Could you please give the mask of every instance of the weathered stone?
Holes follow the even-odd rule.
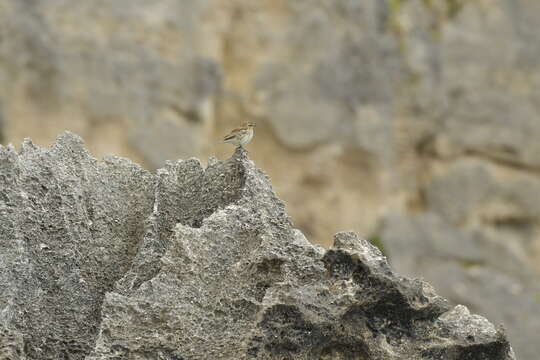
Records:
[[[1,81],[0,96],[5,106],[6,132],[11,140],[27,133],[26,128],[37,126],[41,129],[35,136],[37,142],[42,142],[66,128],[83,134],[93,147],[100,148],[105,144],[116,143],[115,148],[98,153],[105,154],[111,151],[134,155],[152,167],[161,166],[165,159],[171,159],[194,151],[200,152],[206,144],[205,128],[212,119],[212,104],[221,84],[219,66],[216,56],[220,47],[210,34],[219,29],[220,20],[211,18],[213,0],[186,2],[167,0],[152,4],[141,1],[76,3],[64,0],[39,2],[1,0],[0,12],[2,36],[0,76]],[[26,93],[22,99],[16,95],[20,91]],[[208,22],[210,31],[202,22]]]
[[[514,346],[519,347],[521,357],[533,359],[540,350],[538,343],[531,343],[530,338],[523,334],[536,334],[540,332],[540,318],[526,315],[540,313],[540,302],[538,298],[540,287],[532,269],[526,265],[521,256],[512,252],[512,241],[502,242],[474,230],[458,229],[434,214],[409,217],[398,215],[387,217],[382,235],[385,251],[394,266],[408,276],[419,276],[436,285],[441,294],[449,299],[452,303],[465,304],[473,311],[484,315],[498,323],[503,323]]]
[[[111,158],[99,163],[87,153],[80,138],[66,132],[51,149],[39,148],[27,140],[18,154],[12,147],[0,147],[0,304],[0,324],[11,331],[19,332],[24,340],[24,355],[30,359],[82,359],[93,347],[101,319],[101,303],[106,292],[112,290],[114,284],[129,268],[144,232],[144,220],[151,214],[153,194],[153,176],[130,161],[118,158]]]
[[[252,158],[265,167],[296,225],[314,242],[331,247],[331,234],[345,227],[377,239],[379,226],[390,210],[405,216],[420,212],[443,217],[454,229],[450,232],[483,239],[476,252],[487,252],[497,268],[490,283],[524,276],[539,279],[540,233],[538,207],[540,112],[540,2],[536,0],[429,1],[419,0],[290,0],[254,1],[250,0],[142,1],[0,0],[0,143],[19,143],[29,135],[39,144],[50,144],[64,128],[81,134],[96,157],[111,153],[127,156],[150,169],[161,167],[167,159],[214,156],[229,157],[230,147],[218,144],[221,135],[244,120],[257,121],[257,135],[249,147]],[[536,334],[511,328],[529,315],[525,313],[506,323],[519,358],[537,360]],[[463,291],[462,303],[477,304],[476,312],[482,312],[483,297],[475,291]],[[141,281],[133,268],[120,285],[129,287]],[[451,240],[445,247],[449,253],[460,253]],[[519,305],[531,299],[516,298],[515,310],[528,308]],[[403,252],[394,252],[391,260],[398,262]],[[164,230],[156,223],[156,235]],[[150,253],[141,257],[150,262]]]
[[[0,359],[5,360],[21,360],[26,359],[24,352],[24,342],[22,334],[20,332],[0,327]]]
[[[481,248],[484,253],[491,255],[495,263],[508,264],[510,259],[519,261],[514,265],[515,269],[527,270],[532,274],[531,264],[540,264],[540,247],[532,240],[540,236],[540,179],[536,176],[494,165],[478,159],[461,159],[448,166],[434,175],[431,183],[426,185],[426,207],[455,226],[474,231],[477,235],[490,240],[484,242]],[[488,250],[496,244],[503,250],[498,255]],[[507,268],[506,271],[516,272]]]
[[[154,176],[126,160],[110,158],[100,163],[88,155],[78,137],[66,132],[51,149],[40,148],[27,141],[19,154],[11,148],[0,148],[1,211],[0,236],[0,279],[4,285],[0,294],[0,359],[322,359],[356,358],[367,359],[515,359],[504,333],[494,328],[485,318],[470,314],[464,306],[453,308],[425,282],[396,276],[379,250],[353,233],[338,233],[330,250],[312,244],[292,225],[281,202],[274,194],[267,176],[255,167],[242,148],[226,161],[212,160],[205,170],[196,159],[170,163]]]

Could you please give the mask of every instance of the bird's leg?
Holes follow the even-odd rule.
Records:
[[[236,151],[242,154],[246,155],[248,152],[240,143],[237,147]]]

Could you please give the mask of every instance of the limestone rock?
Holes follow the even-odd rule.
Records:
[[[10,148],[1,148],[0,278],[3,284],[0,295],[0,359],[9,359],[315,359],[413,359],[515,359],[513,352],[503,332],[462,306],[453,308],[424,281],[401,277],[393,272],[379,250],[353,233],[338,233],[330,250],[312,244],[293,227],[281,201],[274,194],[268,178],[239,148],[229,160],[212,162],[205,170],[196,159],[171,163],[153,175],[124,159],[111,158],[99,163],[86,152],[79,137],[66,132],[51,149],[40,148],[27,141],[19,153]]]
[[[513,309],[514,318],[504,320],[517,355],[523,360],[538,360],[537,333],[523,332],[523,321],[531,321],[526,304],[538,302],[538,294],[515,291],[509,298],[505,291],[521,287],[525,278],[538,282],[540,265],[539,167],[540,151],[540,2],[536,0],[429,1],[419,0],[288,0],[257,1],[249,0],[146,1],[0,0],[0,142],[18,144],[28,135],[38,144],[51,144],[58,133],[67,128],[82,135],[92,153],[99,157],[109,153],[124,155],[149,169],[162,168],[167,159],[230,155],[230,147],[218,144],[219,137],[244,120],[257,121],[257,135],[249,147],[251,157],[272,176],[274,188],[288,204],[288,213],[310,241],[330,247],[333,233],[344,228],[384,240],[384,218],[395,213],[416,224],[415,215],[434,216],[451,229],[440,234],[418,236],[417,225],[402,227],[412,234],[398,233],[393,239],[408,238],[417,254],[393,250],[395,243],[388,244],[396,270],[408,273],[407,262],[429,255],[417,240],[450,256],[464,255],[465,263],[474,264],[480,253],[493,267],[482,268],[482,281],[495,286],[483,293],[472,280],[457,298],[446,292],[446,279],[429,279],[445,296],[473,306],[472,310],[496,319],[500,306],[484,299],[504,299],[504,307]],[[165,248],[160,247],[169,220],[197,223],[210,208],[199,208],[199,215],[187,216],[177,209],[167,210],[165,224],[149,217],[145,244],[158,243],[136,252],[136,264],[115,287],[121,293],[138,286],[156,269]],[[166,197],[179,164],[171,163],[160,172],[161,182],[156,191]],[[449,264],[447,270],[439,272],[437,261],[413,274],[444,274],[461,266],[460,262]],[[43,252],[53,248],[42,240],[36,244]],[[197,191],[177,198],[204,196]],[[456,238],[476,239],[470,245]]]
[[[128,160],[119,158],[110,158],[100,163],[90,156],[77,136],[65,133],[51,149],[38,148],[28,139],[18,154],[12,147],[0,147],[0,304],[0,324],[24,340],[24,354],[29,359],[57,359],[62,358],[81,359],[92,349],[100,322],[101,303],[106,292],[112,290],[115,282],[128,270],[144,231],[144,221],[152,212],[153,176]]]
[[[481,314],[498,323],[504,323],[514,346],[520,349],[520,354],[523,358],[532,359],[539,353],[540,347],[533,339],[540,331],[540,318],[526,315],[540,313],[540,303],[537,298],[540,290],[534,271],[520,255],[512,252],[512,241],[501,242],[476,230],[458,229],[435,214],[431,213],[417,216],[394,215],[387,218],[382,235],[385,251],[394,266],[408,276],[419,276],[436,285],[441,294],[449,299],[452,303],[465,304],[473,311]]]

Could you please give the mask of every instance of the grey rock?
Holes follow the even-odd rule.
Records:
[[[138,244],[144,232],[144,221],[152,212],[153,186],[153,175],[125,159],[110,158],[100,163],[90,156],[77,136],[65,133],[51,149],[39,148],[27,140],[18,154],[12,147],[0,147],[0,277],[0,326],[24,339],[24,355],[30,359],[82,359],[93,347],[100,322],[101,303],[106,292],[112,290],[115,283],[128,269],[137,251]]]
[[[365,105],[376,108],[379,113],[390,113],[393,87],[404,75],[397,42],[391,34],[380,30],[385,27],[384,6],[375,1],[366,1],[353,6],[347,1],[337,1],[334,6],[328,7],[322,2],[296,1],[290,8],[291,21],[273,30],[275,37],[286,39],[292,56],[269,60],[259,68],[254,86],[256,91],[264,94],[263,110],[279,139],[286,145],[293,148],[307,148],[324,143],[338,143],[357,146],[372,147],[354,132],[356,113]],[[387,126],[388,120],[385,115],[384,125],[373,130],[373,134],[378,133]],[[336,24],[336,18],[342,19]]]
[[[524,172],[514,169],[501,167],[478,158],[468,158],[464,157],[453,162],[443,170],[445,171],[435,175],[426,188],[428,206],[438,213],[445,216],[450,222],[458,224],[465,222],[484,208],[494,203],[506,203],[506,206],[513,206],[521,211],[524,217],[531,218],[531,223],[540,218],[540,205],[534,195],[540,193],[540,180],[535,173]],[[485,219],[491,221],[497,219]]]
[[[381,238],[392,265],[399,271],[408,276],[420,276],[434,285],[441,294],[456,304],[465,304],[473,311],[486,316],[491,320],[504,325],[519,358],[534,358],[540,351],[540,346],[533,340],[540,331],[540,319],[536,316],[528,316],[540,312],[540,287],[532,269],[525,266],[521,258],[514,256],[505,244],[499,244],[480,233],[464,229],[458,229],[433,213],[419,216],[394,215],[386,219]]]
[[[27,358],[24,354],[24,342],[22,334],[20,332],[1,327],[0,328],[0,359],[5,360],[23,360]]]
[[[5,139],[5,120],[4,111],[1,100],[0,102],[0,143],[4,143]]]
[[[470,314],[465,307],[452,308],[428,283],[395,275],[379,250],[353,233],[338,233],[329,251],[309,243],[299,231],[293,228],[281,201],[276,198],[268,179],[248,158],[244,149],[238,149],[229,160],[212,162],[205,170],[196,159],[172,162],[154,176],[125,159],[111,158],[99,163],[85,151],[80,138],[66,132],[51,149],[40,148],[27,141],[19,153],[10,148],[1,148],[0,279],[4,285],[0,293],[0,359],[288,359],[353,358],[376,359],[515,359],[503,332],[494,328],[485,318]]]
[[[205,15],[213,1],[182,2],[166,0],[154,5],[143,1],[75,3],[71,1],[21,1],[1,0],[0,7],[2,42],[0,49],[0,79],[4,80],[0,89],[0,99],[12,108],[18,101],[11,96],[20,83],[20,70],[28,80],[27,99],[41,113],[61,113],[68,102],[74,110],[73,119],[63,126],[85,131],[88,138],[91,131],[113,124],[126,128],[120,134],[125,145],[141,155],[153,167],[162,166],[165,160],[200,151],[204,141],[203,125],[211,121],[211,114],[208,110],[220,88],[221,80],[220,67],[210,48],[200,49],[207,41],[200,38],[207,35],[199,19]],[[46,119],[49,126],[56,126],[56,119]],[[14,122],[20,120],[10,117],[9,124],[16,129]],[[153,33],[161,26],[160,35]],[[180,139],[170,134],[183,134]],[[76,30],[85,27],[84,33]],[[17,116],[9,111],[8,116]]]
[[[504,269],[514,274],[534,271],[530,265],[538,261],[537,245],[531,239],[538,235],[540,220],[540,205],[538,201],[540,190],[540,182],[537,176],[499,167],[474,158],[457,160],[444,171],[433,177],[432,182],[426,186],[426,204],[430,211],[439,215],[457,228],[465,229],[481,241],[482,251],[500,265],[513,263],[512,268]],[[493,251],[496,246],[500,249],[498,254]]]
[[[403,216],[418,211],[447,219],[436,225],[430,221],[415,223],[396,235],[400,251],[392,250],[392,260],[400,272],[418,262],[414,275],[434,274],[433,282],[444,295],[506,324],[519,358],[537,360],[536,331],[521,321],[531,322],[529,302],[539,298],[535,293],[509,297],[506,292],[538,278],[540,226],[539,194],[540,124],[540,4],[539,0],[449,1],[401,1],[399,10],[389,6],[398,2],[376,0],[214,1],[143,0],[87,1],[57,0],[0,0],[0,141],[17,143],[29,134],[39,143],[48,143],[66,126],[82,134],[95,154],[123,153],[151,168],[161,167],[166,159],[185,158],[222,151],[216,140],[221,133],[254,116],[267,134],[257,137],[249,146],[270,173],[281,174],[283,168],[291,169],[291,176],[275,176],[274,181],[302,229],[313,234],[309,240],[328,245],[336,226],[368,233],[374,230],[386,209],[400,209]],[[215,208],[198,208],[199,215],[185,215],[181,209],[169,207],[143,219],[145,232],[127,273],[116,275],[123,280],[110,287],[127,296],[159,272],[174,221],[193,227]],[[149,193],[181,200],[191,195],[175,195],[173,182],[177,165],[171,164],[160,174],[162,183],[153,182]],[[483,293],[475,280],[462,282],[459,267],[469,263],[490,287]],[[33,243],[42,254],[55,254],[55,244],[43,238]],[[319,155],[327,149],[343,149],[343,155],[323,161]],[[448,18],[444,6],[464,4]],[[413,243],[418,255],[408,253],[404,239]],[[444,276],[463,285],[446,288]],[[303,237],[295,233],[294,242],[303,243]],[[199,168],[197,179],[206,179]],[[287,154],[289,147],[302,150]],[[2,256],[13,256],[13,248]],[[436,261],[427,250],[435,250]]]
[[[477,21],[482,15],[482,9],[475,7],[466,7],[454,23],[449,25],[441,44],[442,81],[447,91],[450,108],[441,136],[448,138],[457,152],[478,153],[498,161],[502,161],[517,164],[523,167],[539,167],[540,146],[536,140],[540,133],[540,125],[538,109],[538,86],[533,80],[539,71],[538,62],[530,56],[539,49],[536,45],[528,46],[529,42],[537,43],[540,38],[537,32],[533,34],[523,21],[539,21],[538,3],[533,1],[524,1],[514,8],[510,9],[515,3],[508,1],[500,1],[500,7],[492,9],[492,15],[489,21],[479,28]],[[493,46],[491,40],[495,37],[501,46]],[[527,75],[521,80],[521,72]],[[476,35],[470,36],[473,31]]]

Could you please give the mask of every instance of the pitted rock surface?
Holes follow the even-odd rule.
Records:
[[[153,192],[153,176],[128,160],[110,157],[100,163],[90,156],[84,148],[81,139],[66,132],[51,149],[39,148],[27,140],[18,154],[12,147],[0,147],[0,284],[0,326],[5,327],[7,332],[1,332],[0,351],[6,339],[24,339],[24,355],[29,359],[82,359],[93,347],[101,321],[101,305],[104,296],[129,268],[144,231],[144,221],[152,212]]]
[[[125,159],[111,158],[99,162],[87,154],[79,137],[66,132],[50,150],[25,143],[20,153],[11,148],[0,148],[0,248],[0,307],[0,359],[328,359],[474,359],[507,360],[515,358],[504,332],[462,306],[453,307],[426,282],[396,275],[379,250],[353,233],[337,233],[329,251],[310,243],[292,224],[281,201],[275,196],[267,176],[249,160],[247,152],[239,148],[229,160],[212,160],[205,170],[196,159],[172,162],[154,176]]]
[[[257,121],[256,136],[249,146],[250,157],[269,174],[296,225],[312,242],[329,247],[334,233],[347,228],[383,245],[395,271],[410,276],[422,276],[453,304],[463,303],[496,323],[502,322],[519,359],[538,360],[540,324],[540,307],[540,200],[540,1],[536,0],[248,0],[146,1],[0,0],[0,142],[18,144],[28,135],[38,144],[51,145],[58,133],[66,129],[82,135],[94,155],[120,154],[152,170],[164,167],[165,160],[230,156],[230,148],[219,143],[221,136],[245,121]],[[158,246],[137,251],[139,267],[148,267],[145,271],[133,269],[117,288],[118,292],[137,287],[156,273],[164,250]],[[455,238],[472,238],[474,243],[433,241],[440,233],[416,232],[415,224],[425,218],[438,218]],[[210,207],[183,215],[170,208],[170,219],[199,222],[213,211]],[[167,224],[153,224],[147,240],[160,241],[170,229]],[[425,258],[426,248],[443,253]],[[198,195],[196,190],[177,197]],[[473,247],[474,252],[455,257]]]

